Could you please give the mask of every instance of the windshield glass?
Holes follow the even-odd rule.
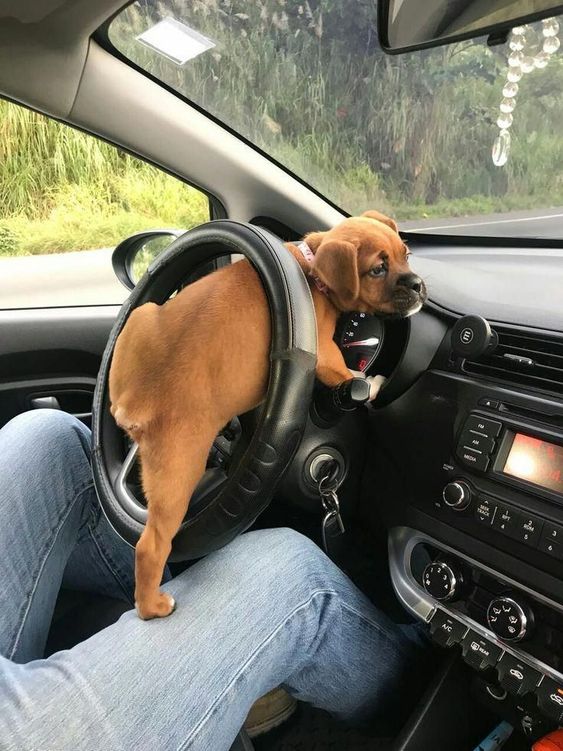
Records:
[[[401,220],[403,228],[455,234],[561,237],[563,232],[563,57],[559,52],[558,22],[551,21],[516,30],[505,44],[489,48],[484,40],[389,57],[378,46],[374,0],[139,0],[120,13],[109,26],[109,40],[123,55],[252,142],[350,214],[374,207]]]

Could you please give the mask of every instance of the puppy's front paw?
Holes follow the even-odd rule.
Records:
[[[366,376],[365,372],[356,370],[349,370],[352,375],[352,377],[365,379],[367,377]]]
[[[381,375],[377,375],[375,376],[368,376],[366,380],[370,383],[370,392],[369,401],[373,401],[377,396],[381,388],[384,384],[387,378]]]
[[[164,593],[160,593],[153,599],[142,602],[138,601],[135,603],[137,612],[140,618],[144,620],[166,617],[172,613],[176,608],[176,604],[175,600],[171,595]]]

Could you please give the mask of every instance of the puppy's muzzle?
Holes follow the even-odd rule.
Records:
[[[397,280],[395,293],[394,297],[397,310],[399,314],[405,317],[412,315],[420,310],[427,297],[426,287],[423,280],[415,273],[409,272],[400,276]]]

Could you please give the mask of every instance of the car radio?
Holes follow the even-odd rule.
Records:
[[[447,481],[442,485],[441,498],[435,499],[435,505],[448,512],[448,523],[490,541],[492,532],[497,540],[499,534],[544,555],[542,560],[563,562],[563,433],[555,426],[540,423],[535,414],[528,421],[514,415],[506,415],[499,411],[499,417],[472,410],[463,419],[452,446],[452,463],[444,466]],[[491,411],[497,409],[500,403],[488,398],[486,406]]]
[[[469,415],[464,424],[457,441],[456,454],[458,458],[467,468],[479,472],[489,473],[496,481],[508,483],[539,494],[563,505],[563,434],[558,434],[547,428],[531,432],[515,425],[508,424],[473,413]]]

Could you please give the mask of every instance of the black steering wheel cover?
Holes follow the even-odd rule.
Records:
[[[211,502],[186,519],[174,539],[171,560],[186,560],[199,558],[225,545],[250,526],[270,501],[276,485],[294,456],[304,431],[314,383],[317,343],[316,321],[309,285],[297,262],[277,238],[261,228],[228,220],[216,220],[190,230],[173,242],[151,266],[122,307],[105,348],[94,394],[92,426],[93,441],[92,462],[95,486],[103,511],[118,534],[131,545],[135,545],[144,527],[143,518],[135,518],[123,508],[113,488],[123,462],[123,436],[109,412],[108,378],[115,342],[133,309],[149,301],[161,304],[201,264],[227,254],[241,254],[250,260],[262,280],[270,308],[272,325],[269,384],[257,427],[241,460]]]

